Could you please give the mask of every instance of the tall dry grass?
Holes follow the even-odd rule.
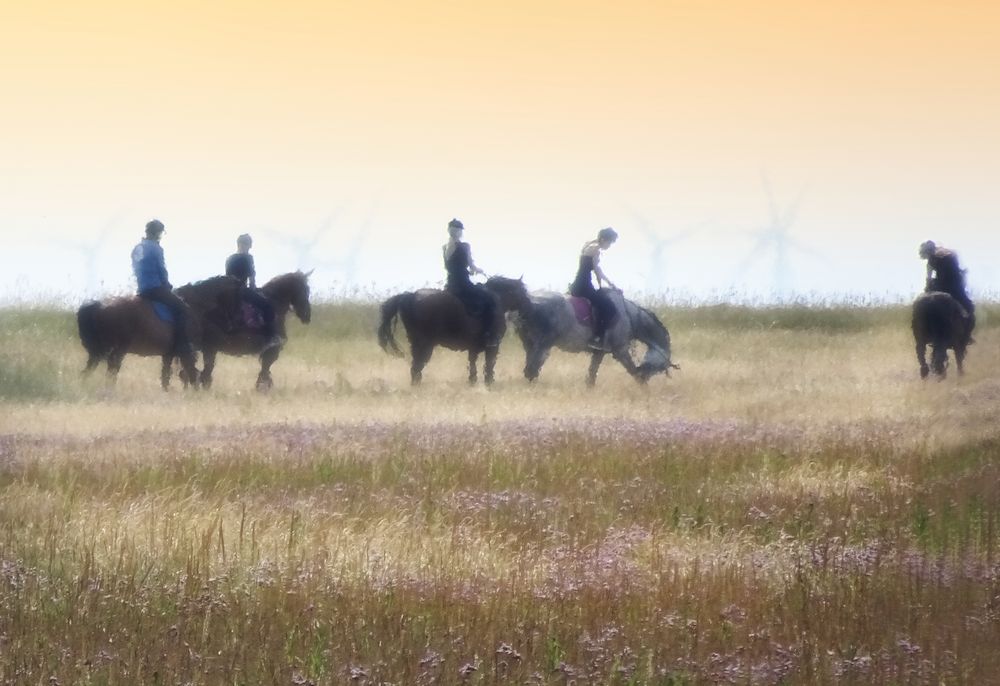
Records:
[[[67,312],[11,311],[0,313],[1,369],[15,369],[0,399],[0,680],[10,683],[174,684],[505,683],[695,684],[990,683],[1000,671],[1000,573],[996,558],[1000,505],[998,336],[986,307],[965,378],[919,382],[903,308],[693,308],[663,312],[682,371],[640,388],[610,363],[592,392],[583,387],[586,358],[555,355],[534,387],[520,380],[521,351],[506,341],[493,390],[465,386],[464,355],[436,353],[420,389],[409,388],[406,363],[383,355],[373,341],[374,308],[361,306],[318,307],[313,326],[296,328],[275,372],[277,389],[266,397],[253,393],[253,361],[223,358],[211,392],[161,394],[155,362],[128,358],[117,387],[76,375],[83,361]]]

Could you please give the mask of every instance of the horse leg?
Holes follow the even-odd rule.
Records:
[[[634,378],[641,383],[646,383],[648,380],[648,375],[644,374],[635,364],[627,347],[613,351],[612,355],[626,370]]]
[[[278,358],[280,351],[280,347],[273,347],[266,350],[260,355],[261,365],[261,369],[257,378],[256,387],[257,391],[269,391],[273,386],[273,380],[270,373],[271,366]]]
[[[97,366],[100,362],[102,358],[97,355],[89,355],[85,368],[81,372],[82,375],[87,375],[93,371]]]
[[[499,349],[498,346],[490,346],[485,351],[484,373],[486,386],[489,386],[493,384],[495,379],[494,371]]]
[[[478,376],[477,367],[478,351],[474,350],[470,350],[468,354],[469,374],[468,381],[470,385],[475,385]]]
[[[587,387],[594,387],[596,383],[596,379],[599,368],[603,360],[605,353],[604,351],[593,351],[591,357],[591,361],[588,374],[587,383]]]
[[[932,360],[931,365],[934,372],[942,379],[946,377],[947,357],[947,348],[945,343],[941,341],[935,341],[932,345]]]
[[[205,348],[202,352],[203,360],[203,368],[200,375],[200,381],[202,386],[207,389],[211,387],[212,381],[212,375],[216,361],[217,350]]]
[[[526,351],[526,364],[524,370],[524,376],[529,382],[533,382],[538,378],[540,371],[550,352],[551,346],[536,344]]]
[[[187,384],[194,388],[198,387],[199,374],[197,369],[193,352],[186,352],[179,356],[180,363],[183,370],[185,379]]]
[[[930,369],[926,360],[926,341],[921,341],[916,344],[916,353],[920,369],[920,375],[923,380],[929,375]]]
[[[172,364],[173,358],[172,354],[164,354],[161,358],[161,386],[164,391],[169,390],[169,384],[172,373]],[[185,386],[187,385],[185,380]]]
[[[422,370],[431,357],[433,349],[432,345],[413,343],[411,341],[411,353],[412,357],[411,370],[411,385],[419,385],[422,379]]]
[[[964,375],[964,371],[963,367],[964,359],[966,355],[966,349],[964,345],[959,345],[954,348],[956,362],[957,372],[960,376]]]
[[[121,349],[114,349],[109,354],[107,360],[108,378],[110,383],[114,384],[117,380],[117,376],[122,366],[125,351]]]

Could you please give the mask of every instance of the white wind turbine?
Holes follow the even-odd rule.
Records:
[[[803,244],[791,236],[790,231],[797,217],[798,211],[805,192],[805,187],[800,191],[792,203],[783,212],[779,210],[766,174],[762,173],[761,177],[769,211],[769,222],[751,233],[756,239],[748,255],[738,267],[737,274],[744,277],[753,265],[769,256],[771,260],[772,280],[773,292],[781,297],[790,294],[792,277],[789,258],[792,253],[818,258],[823,257],[814,250]]]
[[[648,246],[648,271],[646,275],[646,287],[649,294],[656,295],[662,295],[667,287],[667,280],[668,248],[683,242],[703,231],[712,222],[704,221],[689,228],[665,235],[653,229],[652,224],[647,218],[636,211],[631,211],[635,224],[639,229],[645,239]]]

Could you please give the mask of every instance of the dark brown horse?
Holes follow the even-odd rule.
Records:
[[[116,298],[104,303],[94,301],[84,304],[77,312],[79,336],[89,358],[83,373],[89,373],[102,361],[106,361],[110,380],[115,381],[126,354],[162,357],[161,384],[164,390],[168,389],[174,350],[174,328],[172,323],[161,319],[150,302],[135,296],[126,298]],[[182,287],[176,291],[188,306],[188,335],[196,350],[202,341],[204,315],[208,312],[224,313],[235,311],[241,284],[233,277],[215,277]],[[184,373],[185,382],[198,379],[194,353],[182,355],[180,360]]]
[[[437,344],[453,350],[468,351],[469,369],[469,383],[474,384],[477,379],[477,360],[480,353],[485,352],[484,376],[487,384],[494,382],[494,370],[498,347],[484,347],[481,322],[468,314],[462,303],[452,293],[440,290],[424,289],[414,292],[405,292],[389,298],[381,305],[381,323],[378,330],[379,344],[386,352],[402,357],[403,353],[393,337],[392,326],[397,314],[402,321],[409,338],[412,356],[411,369],[411,382],[415,385],[420,383],[423,369]],[[489,279],[484,286],[497,298],[499,305],[495,310],[494,331],[499,340],[506,329],[505,312],[530,307],[530,302],[523,280],[496,276]]]
[[[947,351],[950,347],[954,352],[958,374],[963,374],[963,364],[968,345],[972,342],[971,332],[974,321],[964,307],[948,293],[940,292],[928,292],[917,297],[913,305],[911,325],[915,340],[921,378],[926,378],[932,369],[940,378],[945,378],[947,363]],[[928,343],[932,348],[931,366],[928,366],[925,355]]]
[[[256,383],[258,390],[269,390],[273,385],[270,368],[280,355],[282,345],[264,349],[267,338],[261,329],[252,329],[245,326],[231,326],[207,312],[200,323],[203,330],[201,346],[204,364],[200,379],[203,386],[210,387],[218,352],[238,356],[249,355],[260,355],[261,367]],[[293,311],[300,321],[308,324],[311,319],[310,289],[308,282],[309,273],[299,271],[278,276],[267,282],[260,290],[272,305],[275,315],[275,330],[282,340],[287,340],[285,320],[289,310]]]

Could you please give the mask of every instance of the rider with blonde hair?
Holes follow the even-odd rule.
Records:
[[[606,283],[608,288],[618,290],[600,267],[600,255],[618,239],[618,233],[610,227],[600,230],[596,239],[585,243],[580,253],[577,274],[570,288],[571,295],[588,299],[593,307],[594,337],[591,343],[591,347],[598,350],[608,350],[605,334],[617,316],[617,308],[605,290],[599,290],[602,283]],[[594,286],[591,274],[597,277],[598,289]]]

